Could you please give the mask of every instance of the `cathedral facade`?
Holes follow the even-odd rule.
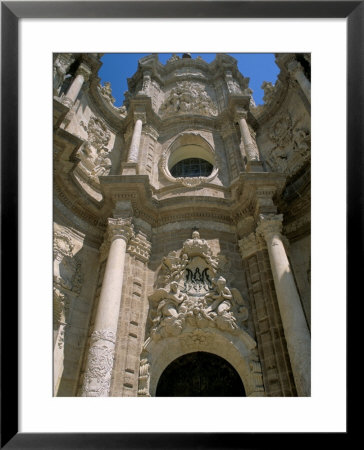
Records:
[[[123,107],[115,107],[110,83],[101,84],[98,76],[102,54],[54,54],[53,124],[54,148],[53,170],[54,268],[53,299],[54,396],[280,396],[310,396],[310,209],[310,54],[275,54],[280,71],[276,84],[264,82],[264,105],[255,106],[247,78],[238,71],[236,59],[226,54],[217,54],[213,62],[174,55],[163,65],[155,54],[140,59],[136,73],[129,79]]]

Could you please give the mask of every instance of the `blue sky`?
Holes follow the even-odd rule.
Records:
[[[138,60],[143,57],[149,55],[146,53],[115,53],[113,54],[105,54],[101,59],[103,64],[99,71],[99,76],[103,85],[106,82],[111,82],[112,94],[115,99],[115,106],[121,106],[124,99],[124,93],[127,89],[127,78],[129,78],[136,72]],[[238,61],[238,68],[244,77],[250,77],[249,87],[253,90],[253,97],[256,104],[258,105],[263,103],[262,97],[265,94],[261,88],[263,81],[270,81],[274,84],[279,73],[279,69],[275,62],[274,54],[264,53],[257,54],[251,53],[242,54],[238,53],[228,53]],[[216,53],[191,53],[192,59],[201,56],[208,64],[215,59]],[[172,53],[160,53],[158,56],[161,63],[165,64],[167,60],[171,57]],[[181,57],[181,53],[176,54]]]

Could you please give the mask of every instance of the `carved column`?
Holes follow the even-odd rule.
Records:
[[[70,108],[72,107],[85,81],[87,81],[91,75],[91,71],[89,67],[83,63],[81,63],[77,70],[75,79],[74,79],[63,100],[63,103]]]
[[[129,242],[127,249],[127,266],[125,274],[130,282],[123,292],[123,300],[119,315],[118,341],[116,351],[114,369],[118,376],[113,379],[110,394],[112,396],[122,397],[137,396],[138,390],[138,376],[140,360],[140,353],[145,337],[146,315],[146,290],[148,275],[147,266],[151,251],[151,241],[150,243],[151,229],[147,231],[148,225],[138,220],[138,227],[143,226],[143,231],[139,228]]]
[[[141,136],[143,121],[143,116],[138,114],[134,116],[135,122],[134,127],[133,134],[130,147],[129,150],[128,158],[128,162],[133,162],[137,163],[139,158],[139,152]]]
[[[125,175],[137,174],[137,167],[139,160],[140,143],[141,139],[142,129],[143,123],[145,123],[145,113],[134,113],[134,122],[135,120],[134,126],[133,133],[129,150],[127,162],[121,165],[123,169],[122,172]]]
[[[305,75],[303,69],[302,65],[297,61],[291,61],[288,65],[288,70],[289,72],[297,81],[305,95],[308,101],[311,102],[311,84],[310,82]]]
[[[258,161],[259,157],[256,152],[256,149],[252,140],[246,119],[247,117],[247,113],[239,110],[236,114],[236,119],[238,122],[247,158],[248,161]]]
[[[102,397],[109,396],[110,387],[114,358],[116,335],[121,299],[122,292],[125,257],[127,244],[133,233],[133,228],[130,217],[126,219],[120,218],[116,219],[108,218],[108,227],[110,247],[95,320],[94,330],[91,336],[91,340],[82,392],[82,396]]]
[[[282,240],[281,229],[282,231],[282,215],[267,214],[267,215],[260,214],[260,222],[257,229],[257,233],[262,235],[266,240],[273,277],[283,326],[294,378],[299,396],[310,396],[310,336],[300,299],[291,270],[284,246]]]

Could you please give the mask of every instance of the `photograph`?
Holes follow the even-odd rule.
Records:
[[[53,397],[311,397],[311,53],[106,53],[53,53]]]

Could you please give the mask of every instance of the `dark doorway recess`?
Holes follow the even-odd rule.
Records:
[[[222,397],[245,396],[245,390],[240,377],[234,368],[224,359],[216,355],[205,352],[194,352],[182,356],[173,361],[164,371],[161,376],[157,385],[156,396],[161,397]]]

